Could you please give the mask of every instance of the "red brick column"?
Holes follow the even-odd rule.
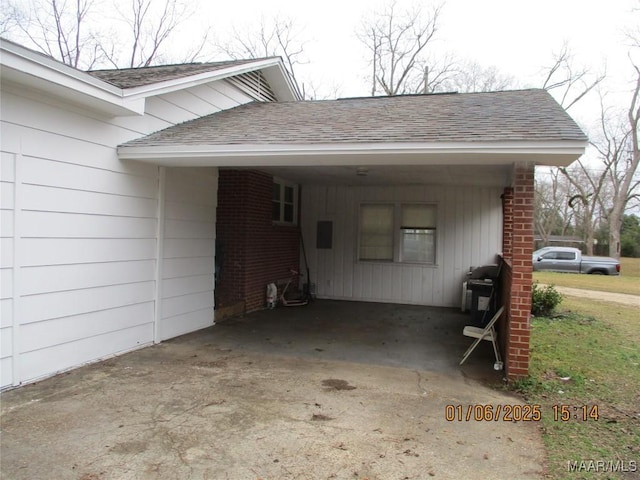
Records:
[[[511,260],[513,255],[513,246],[512,242],[513,234],[513,204],[514,192],[513,188],[509,187],[504,189],[504,192],[502,196],[503,208],[503,244],[502,251],[504,259]]]
[[[515,179],[512,194],[512,222],[505,230],[511,233],[511,261],[512,267],[510,305],[508,309],[508,321],[506,349],[506,373],[509,380],[515,379],[528,375],[530,356],[530,319],[532,287],[532,266],[531,262],[534,242],[533,228],[534,190],[534,165],[517,165],[515,171]],[[505,224],[509,223],[505,217]]]

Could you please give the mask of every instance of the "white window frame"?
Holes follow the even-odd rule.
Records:
[[[358,262],[366,263],[403,264],[412,264],[433,267],[438,266],[438,235],[440,227],[439,210],[439,205],[434,202],[402,202],[404,201],[392,202],[361,202],[358,209],[357,238],[356,253]],[[403,260],[402,229],[402,206],[415,205],[435,208],[435,227],[427,228],[434,231],[433,237],[434,241],[434,255],[433,262],[429,261],[407,260]],[[362,208],[370,205],[385,205],[393,207],[393,260],[388,260],[363,259],[361,252],[361,222]]]
[[[299,196],[298,194],[299,186],[293,183],[277,177],[273,177],[273,184],[276,184],[280,186],[280,193],[279,204],[280,210],[278,219],[274,219],[272,214],[272,221],[274,225],[298,226],[298,218]],[[293,217],[292,221],[285,221],[285,206],[288,202],[285,202],[285,187],[289,187],[293,189],[293,203],[288,203],[293,206]],[[272,206],[275,201],[272,195]]]

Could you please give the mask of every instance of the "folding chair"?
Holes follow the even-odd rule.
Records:
[[[504,311],[504,306],[502,306],[496,313],[484,329],[482,328],[471,326],[464,326],[463,335],[470,337],[476,338],[476,339],[463,355],[460,365],[462,365],[477,346],[482,340],[491,341],[495,355],[496,361],[494,365],[494,370],[502,370],[503,366],[503,363],[501,359],[496,330],[494,325]]]

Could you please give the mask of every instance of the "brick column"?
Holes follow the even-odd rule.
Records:
[[[507,260],[511,260],[513,256],[512,246],[513,226],[513,204],[514,192],[513,188],[509,187],[504,189],[504,192],[502,196],[503,210],[503,231],[502,248],[503,258]]]
[[[506,373],[509,381],[528,375],[530,356],[530,319],[532,287],[532,267],[531,263],[534,239],[533,231],[534,187],[534,164],[516,165],[514,183],[511,202],[511,226],[505,216],[506,231],[510,232],[512,275],[511,281],[510,304],[508,310],[508,323],[506,349]],[[505,238],[505,246],[508,247],[509,239]]]

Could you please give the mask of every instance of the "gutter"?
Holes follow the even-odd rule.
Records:
[[[199,166],[229,166],[230,160],[236,166],[275,166],[310,165],[313,160],[319,165],[368,165],[383,164],[414,165],[429,164],[431,160],[448,158],[448,163],[469,164],[509,164],[522,157],[532,158],[553,157],[571,157],[573,161],[583,154],[587,145],[587,141],[553,141],[549,142],[447,142],[397,143],[290,144],[228,145],[167,145],[149,146],[123,145],[117,148],[119,159],[133,160],[168,165]]]

